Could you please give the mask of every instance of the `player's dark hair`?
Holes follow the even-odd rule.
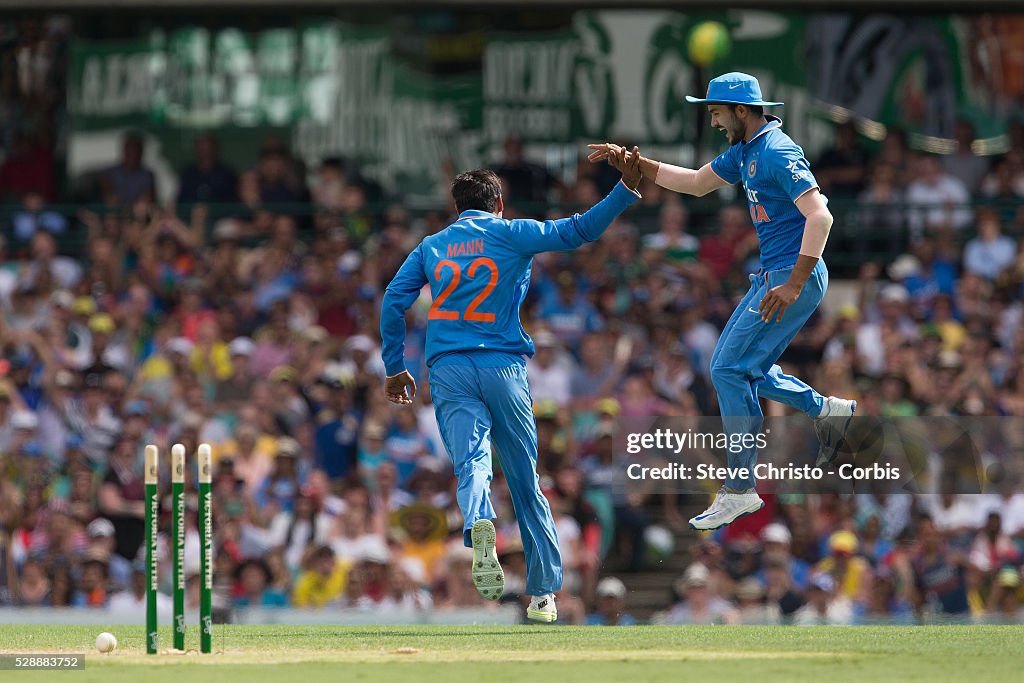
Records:
[[[478,210],[493,213],[496,208],[498,199],[501,195],[501,183],[497,175],[492,171],[485,169],[478,169],[457,175],[452,184],[451,191],[458,212],[469,210]]]
[[[748,105],[742,105],[748,109],[755,117],[764,116],[764,109],[762,106]],[[730,104],[729,106],[734,115],[737,107],[741,105]]]

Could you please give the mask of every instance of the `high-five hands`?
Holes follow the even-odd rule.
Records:
[[[607,159],[611,165],[616,166],[612,157],[626,151],[625,147],[620,146],[613,143],[605,142],[607,143],[588,144],[588,148],[594,150],[589,154],[588,159],[591,163],[598,163]]]
[[[642,158],[638,147],[634,146],[631,150],[613,143],[588,144],[588,148],[594,150],[589,154],[588,159],[591,163],[598,163],[602,161],[606,161],[622,174],[622,180],[625,185],[632,190],[636,190],[643,177],[640,164]]]

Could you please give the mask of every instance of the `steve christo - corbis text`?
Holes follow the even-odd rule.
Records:
[[[771,463],[759,463],[753,467],[753,475],[756,480],[770,481],[819,480],[836,477],[849,481],[881,480],[889,481],[898,480],[901,476],[899,467],[891,465],[877,463],[867,466],[856,466],[848,464],[824,468],[807,465],[787,465],[781,466]],[[646,466],[640,463],[631,463],[627,468],[627,476],[632,480],[714,481],[730,478],[745,479],[750,477],[749,469],[745,467],[730,468],[726,466],[704,463],[693,465],[678,463],[671,463],[656,467]]]

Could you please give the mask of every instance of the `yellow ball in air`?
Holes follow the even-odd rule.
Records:
[[[707,66],[726,56],[730,49],[730,39],[728,30],[722,23],[715,21],[705,21],[694,27],[689,36],[688,43],[688,53],[691,61],[700,66]]]

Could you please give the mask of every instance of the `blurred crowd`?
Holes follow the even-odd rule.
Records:
[[[278,139],[268,137],[253,168],[236,168],[220,157],[214,136],[196,137],[193,162],[179,171],[176,206],[158,205],[155,174],[144,164],[144,138],[130,134],[99,180],[95,203],[71,215],[53,208],[52,174],[32,172],[41,156],[38,131],[4,140],[0,193],[18,205],[0,238],[0,605],[138,608],[144,598],[142,452],[147,443],[161,447],[161,495],[169,493],[168,447],[211,443],[215,460],[216,602],[223,614],[248,607],[348,608],[401,615],[427,609],[490,608],[471,585],[451,470],[431,408],[422,348],[428,303],[424,298],[408,314],[407,364],[421,386],[414,408],[398,408],[383,400],[377,312],[383,289],[417,241],[452,222],[452,206],[414,213],[386,200],[351,161],[332,157],[310,170]],[[768,510],[705,540],[685,533],[682,498],[624,495],[611,486],[618,457],[611,436],[620,416],[716,415],[717,401],[707,373],[717,336],[757,266],[757,240],[744,206],[724,201],[710,210],[644,182],[642,201],[592,246],[537,257],[522,318],[538,349],[528,366],[538,426],[541,484],[551,503],[567,573],[559,614],[567,623],[630,623],[630,575],[659,566],[651,529],[666,529],[692,545],[693,562],[677,581],[656,621],[667,623],[850,623],[927,618],[1018,620],[1024,542],[1024,495],[1015,481],[1000,498],[966,495],[773,498]],[[816,313],[780,362],[823,392],[858,399],[858,415],[1024,416],[1024,248],[1024,127],[1011,125],[1009,152],[993,158],[974,155],[970,126],[961,125],[955,153],[942,157],[914,154],[896,131],[872,154],[850,124],[837,127],[835,145],[812,165],[826,194],[855,202],[858,235],[837,230],[831,251],[869,238],[889,257],[863,264],[846,303]],[[496,169],[506,182],[508,215],[561,215],[594,202],[618,179],[613,170],[581,162],[570,180],[526,159],[521,141],[511,138]],[[525,567],[510,500],[498,471],[493,485],[509,604],[521,604]],[[195,492],[188,497],[188,600],[199,599]],[[167,538],[161,537],[161,582],[169,590]],[[69,234],[85,248],[67,252]]]
[[[691,563],[671,586],[671,606],[651,618],[655,624],[770,624],[825,625],[943,623],[1022,623],[1021,565],[1024,553],[1024,497],[1010,489],[1001,494],[855,495],[769,496],[766,510],[699,541],[692,547]],[[624,599],[616,609],[625,610]]]

